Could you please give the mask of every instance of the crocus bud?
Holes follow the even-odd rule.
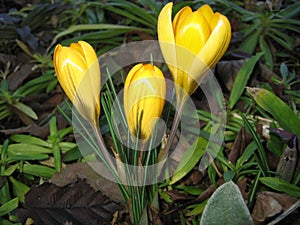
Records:
[[[155,124],[155,119],[160,117],[164,106],[166,94],[166,83],[163,75],[160,69],[150,64],[137,64],[129,72],[125,82],[124,93],[124,109],[129,129],[132,135],[141,139],[146,140],[150,137]]]
[[[204,5],[197,10],[193,12],[189,6],[184,7],[177,13],[172,22],[172,9],[173,3],[171,2],[166,4],[160,13],[158,20],[158,38],[163,56],[172,74],[174,82],[188,94],[192,94],[205,75],[209,68],[212,68],[220,59],[224,54],[228,47],[231,37],[231,27],[227,18],[218,12],[214,13],[210,6]]]
[[[87,120],[97,124],[100,114],[100,68],[97,56],[93,48],[86,42],[80,41],[77,43],[73,43],[68,47],[57,45],[54,52],[54,66],[59,83],[66,94],[80,114]]]

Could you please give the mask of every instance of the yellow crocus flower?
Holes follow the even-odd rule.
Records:
[[[205,75],[209,68],[212,68],[220,59],[224,54],[228,47],[231,37],[231,28],[230,23],[226,17],[218,12],[214,13],[210,6],[204,5],[197,10],[193,12],[189,6],[184,7],[177,13],[172,22],[172,9],[173,3],[171,2],[166,4],[160,13],[158,20],[158,39],[160,43],[161,50],[167,64],[172,74],[175,83],[188,94],[192,94]],[[176,91],[180,98],[185,94],[180,94],[178,88]]]
[[[95,124],[98,124],[98,119],[100,115],[100,68],[97,56],[91,45],[84,41],[80,41],[77,43],[72,43],[69,48],[58,44],[56,47],[54,53],[54,65],[57,77],[60,84],[66,94],[80,114],[87,120]]]
[[[139,138],[145,140],[147,140],[151,135],[155,123],[153,123],[156,118],[160,117],[163,110],[165,100],[166,92],[166,83],[163,74],[159,68],[150,64],[137,64],[131,69],[126,78],[124,86],[124,109],[126,117],[130,132],[134,137],[138,137],[138,129],[140,129]]]

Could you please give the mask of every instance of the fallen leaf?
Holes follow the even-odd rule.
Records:
[[[111,181],[106,179],[99,174],[94,170],[86,163],[78,162],[79,163],[69,164],[59,173],[55,173],[49,181],[49,182],[54,184],[60,187],[64,187],[73,183],[79,180],[86,180],[86,183],[90,185],[95,191],[101,191],[111,199],[117,202],[120,202],[124,204],[124,200],[121,192],[119,188],[117,183]]]
[[[27,79],[32,73],[32,69],[33,65],[31,64],[22,64],[19,69],[13,72],[7,77],[9,88],[12,91],[16,90],[16,89],[22,85],[23,81]]]
[[[219,75],[220,78],[223,82],[226,87],[229,91],[232,89],[235,79],[238,73],[246,61],[245,59],[243,59],[239,60],[221,61],[217,64],[216,71]]]
[[[269,192],[265,191],[267,192],[260,192],[257,196],[257,198],[253,209],[252,214],[253,219],[259,222],[263,222],[272,217],[276,215],[290,207],[293,203],[297,201],[297,198],[292,197],[286,194],[281,193]]]
[[[113,201],[100,191],[95,191],[84,181],[79,181],[64,187],[59,187],[53,184],[45,183],[36,188],[32,188],[25,196],[25,208],[29,210],[30,217],[34,220],[34,225],[42,225],[46,224],[57,225],[66,224],[66,222],[76,225],[106,224],[111,221],[115,212],[123,208],[120,204]]]
[[[236,163],[236,161],[242,154],[245,149],[250,143],[252,139],[251,135],[249,134],[245,131],[245,127],[242,127],[238,134],[236,138],[228,155],[228,161],[229,161],[234,164]]]
[[[169,196],[173,203],[174,202],[180,202],[188,200],[191,200],[195,198],[193,197],[192,197],[185,193],[183,193],[177,190],[167,190],[169,191],[165,191],[168,196],[169,194]]]

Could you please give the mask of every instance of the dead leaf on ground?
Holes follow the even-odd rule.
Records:
[[[30,190],[25,197],[25,208],[29,210],[29,215],[34,221],[34,225],[42,225],[46,224],[57,225],[65,224],[66,222],[71,223],[74,225],[87,225],[96,224],[100,225],[109,223],[112,219],[115,212],[122,209],[123,206],[111,200],[104,194],[100,191],[95,191],[84,181],[79,181],[64,187],[59,187],[53,184],[45,183],[38,187]]]
[[[228,161],[229,161],[234,164],[236,163],[236,161],[242,154],[245,149],[250,143],[252,139],[251,135],[246,132],[245,127],[242,127],[237,136],[233,144],[228,156]]]
[[[229,91],[231,90],[235,80],[237,74],[240,70],[243,65],[246,61],[245,59],[243,59],[239,60],[221,61],[217,64],[216,71],[219,75],[220,78],[223,82],[226,87]]]
[[[27,79],[32,73],[32,69],[33,65],[28,63],[26,64],[21,65],[19,69],[15,71],[14,71],[10,74],[9,75],[7,79],[9,87],[10,90],[13,91],[15,90],[22,85],[23,81]]]
[[[169,196],[173,203],[174,202],[180,202],[189,200],[193,200],[195,198],[193,197],[188,195],[188,194],[180,192],[181,191],[175,190],[169,190],[164,192]]]
[[[263,222],[274,216],[287,209],[297,201],[297,198],[292,197],[286,194],[281,193],[269,192],[265,191],[267,192],[260,192],[257,196],[257,198],[253,209],[252,214],[253,219],[259,222]]]
[[[118,184],[112,181],[106,179],[100,175],[94,170],[86,163],[78,162],[79,163],[69,164],[64,168],[62,169],[61,173],[57,173],[53,175],[49,182],[54,184],[60,187],[64,187],[75,182],[79,180],[86,180],[86,183],[90,185],[95,191],[101,191],[111,199],[117,202],[121,202],[121,203],[125,204],[123,198],[121,191],[119,189]]]

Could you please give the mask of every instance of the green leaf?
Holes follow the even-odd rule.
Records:
[[[236,174],[236,172],[229,170],[225,172],[224,173],[223,175],[225,182],[228,182],[232,180]]]
[[[253,225],[253,221],[252,221],[250,213],[245,203],[237,185],[231,181],[224,184],[218,188],[213,194],[208,201],[203,213],[200,225],[242,225],[240,224],[247,225]]]
[[[283,35],[279,36],[279,37],[272,33],[271,33],[267,35],[271,36],[270,37],[284,48],[288,49],[286,50],[292,51],[293,46],[292,48],[293,43],[290,42],[292,41],[286,38],[287,39],[283,39],[281,36]],[[272,31],[275,32],[275,31],[276,30]]]
[[[295,2],[295,3],[290,5],[284,9],[279,12],[279,13],[284,19],[291,18],[297,15],[299,15],[300,11],[300,4],[299,2]]]
[[[54,37],[50,47],[57,42],[58,39],[62,37],[78,31],[93,30],[103,30],[101,29],[114,30],[125,29],[128,31],[135,30],[139,30],[147,32],[151,32],[151,30],[143,28],[130,26],[117,25],[113,24],[81,24],[77,25],[73,25],[58,34]]]
[[[2,185],[0,189],[0,203],[3,204],[11,199],[10,193],[10,189],[8,179],[7,181],[6,176],[3,180],[2,178],[2,182],[1,186]]]
[[[19,223],[12,222],[1,217],[0,218],[0,224],[3,225],[21,225],[23,224]]]
[[[20,202],[24,203],[25,201],[25,194],[31,189],[28,186],[17,180],[11,176],[10,178],[9,176],[9,178],[13,185],[13,189],[15,196],[17,196],[19,198]]]
[[[207,145],[208,141],[204,138],[200,137],[184,154],[175,171],[174,174],[171,179],[170,184],[170,185],[175,183],[185,176],[188,172],[190,172],[205,152],[205,148]]]
[[[229,99],[229,101],[228,103],[231,110],[237,102],[244,91],[245,88],[247,83],[257,62],[263,54],[264,53],[259,53],[254,56],[251,57],[242,67],[238,73],[233,86],[232,89]]]
[[[265,176],[268,174],[269,168],[268,162],[264,147],[263,147],[259,136],[247,119],[244,114],[241,114],[242,117],[247,130],[249,132],[253,139],[256,144],[259,155],[260,158],[256,158],[264,176]]]
[[[53,80],[57,80],[53,74],[45,74],[45,75],[38,77],[29,81],[14,92],[13,94],[15,97],[19,97],[21,96],[23,97],[28,95],[37,93],[41,92],[44,88],[48,87],[50,81],[51,83]]]
[[[243,153],[239,159],[237,160],[236,165],[237,168],[240,168],[243,164],[249,160],[252,155],[253,157],[254,152],[257,148],[256,144],[253,140],[245,149]]]
[[[297,186],[285,181],[278,178],[272,177],[263,177],[258,179],[265,185],[275,190],[280,191],[292,196],[300,198],[300,188]]]
[[[46,166],[40,165],[35,165],[25,164],[23,168],[23,172],[31,175],[38,176],[42,177],[49,178],[55,173],[55,170],[52,168]]]
[[[194,186],[193,186],[180,185],[176,186],[176,190],[177,189],[183,190],[189,194],[194,195],[199,195],[203,193],[203,190],[199,188]]]
[[[41,146],[24,143],[18,143],[16,144],[10,144],[8,147],[8,153],[18,155],[26,155],[40,153],[41,155],[41,153],[45,154],[52,153],[52,149],[43,147]]]
[[[3,204],[0,208],[0,216],[1,216],[5,215],[9,213],[18,207],[19,200],[17,199],[19,198],[15,198]]]
[[[208,200],[205,200],[205,201],[195,206],[195,208],[190,211],[186,213],[186,216],[193,216],[198,215],[202,213],[203,213],[203,212]]]
[[[261,88],[247,88],[247,92],[251,95],[258,105],[273,116],[273,117],[280,125],[283,129],[290,132],[296,134],[299,138],[300,136],[300,120],[298,116],[293,112],[289,106],[278,97],[271,92],[265,89]]]
[[[13,164],[15,165],[11,165],[3,172],[4,173],[0,175],[4,176],[9,176],[17,169],[19,165],[17,164]]]
[[[259,38],[261,35],[261,28],[257,29],[257,26],[254,26],[255,31],[250,34],[249,35],[245,34],[246,38],[244,40],[241,44],[239,48],[242,51],[249,54],[253,54],[259,40]]]
[[[259,42],[260,47],[262,51],[263,53],[264,51],[264,56],[266,65],[271,69],[273,69],[273,58],[271,50],[269,46],[264,38],[264,36],[261,36]]]
[[[15,134],[11,136],[10,139],[16,142],[22,143],[25,144],[41,146],[49,148],[51,148],[51,144],[39,138],[27,135],[21,134]]]
[[[44,160],[49,158],[50,157],[46,154],[40,154],[36,153],[38,154],[29,154],[23,155],[13,154],[9,154],[7,160],[9,162],[20,161],[37,160]]]
[[[35,120],[39,119],[38,118],[38,117],[34,111],[28,106],[20,102],[17,102],[12,105],[12,106],[25,114]]]
[[[71,149],[64,154],[62,156],[62,161],[64,162],[68,162],[80,159],[82,156],[82,155],[78,147],[79,146],[75,146],[75,147]]]

